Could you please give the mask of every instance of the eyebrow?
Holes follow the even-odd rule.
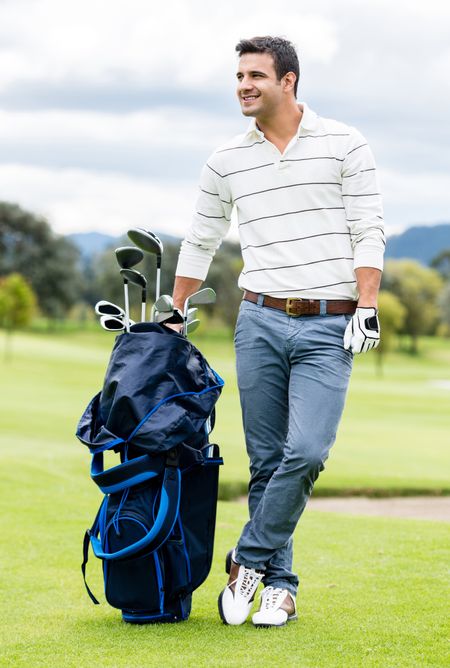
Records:
[[[261,71],[255,70],[254,71],[250,71],[249,74],[253,75],[252,76],[256,74],[268,77],[267,73]],[[236,76],[240,76],[238,75],[243,74],[243,72],[239,71],[236,74]]]

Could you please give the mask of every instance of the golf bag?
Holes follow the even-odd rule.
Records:
[[[218,445],[208,442],[214,419],[214,407],[224,383],[192,343],[180,334],[154,323],[139,323],[116,339],[102,389],[89,403],[78,424],[77,436],[92,452],[91,477],[105,496],[93,524],[84,536],[82,573],[88,594],[94,603],[99,603],[86,583],[86,568],[90,546],[103,564],[105,596],[111,606],[121,609],[124,621],[135,623],[174,622],[187,619],[190,613],[192,592],[208,577],[212,559],[218,487],[218,470],[222,462]],[[104,451],[113,450],[120,458],[119,464],[104,471]]]

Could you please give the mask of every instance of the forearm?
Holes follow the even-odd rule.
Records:
[[[380,270],[372,267],[360,267],[355,270],[359,297],[358,302],[358,307],[373,307],[377,308],[377,304],[378,294],[380,286],[382,273]]]
[[[199,279],[176,275],[175,280],[173,294],[174,306],[182,310],[183,310],[185,300],[191,295],[199,290],[203,282],[203,281]]]

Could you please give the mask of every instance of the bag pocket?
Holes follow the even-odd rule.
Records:
[[[183,538],[180,536],[168,540],[164,545],[162,549],[162,554],[164,563],[165,583],[165,590],[168,598],[178,595],[187,591],[191,579],[189,558]]]
[[[160,610],[163,591],[164,571],[158,555],[155,553],[122,560],[104,562],[105,590],[105,595],[110,605],[119,609],[144,610]],[[149,529],[140,518],[129,513],[118,516],[117,521],[111,520],[106,527],[105,542],[110,551],[117,551],[138,541],[148,533]]]

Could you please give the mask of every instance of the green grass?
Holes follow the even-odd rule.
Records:
[[[120,613],[106,605],[93,606],[85,593],[80,571],[82,536],[97,510],[101,497],[88,477],[88,452],[73,436],[76,422],[90,397],[99,389],[112,339],[96,332],[20,335],[13,341],[14,357],[8,364],[0,363],[2,482],[0,492],[2,515],[0,582],[2,608],[0,666],[134,667],[179,666],[276,667],[287,664],[306,668],[447,666],[445,631],[448,599],[447,572],[448,527],[445,523],[343,516],[306,511],[296,534],[295,564],[302,578],[299,596],[299,622],[283,629],[257,630],[249,624],[238,628],[224,627],[217,617],[216,596],[224,585],[223,556],[237,538],[247,515],[244,503],[219,503],[215,558],[209,579],[195,594],[191,620],[180,625],[132,627],[120,621]],[[447,393],[434,390],[428,381],[448,378],[449,343],[429,340],[423,358],[412,360],[394,355],[382,380],[375,378],[370,359],[358,360],[344,423],[321,489],[369,486],[440,489],[444,484],[449,454],[444,434],[449,425]],[[246,480],[246,467],[230,345],[226,341],[197,339],[211,362],[229,380],[218,410],[217,440],[221,444],[226,463],[221,472],[225,481]],[[88,580],[96,593],[102,593],[99,563],[91,557]]]
[[[374,495],[432,493],[450,493],[448,474],[450,459],[448,435],[450,431],[450,390],[437,387],[432,383],[441,380],[450,381],[450,340],[429,339],[422,342],[422,355],[416,358],[401,354],[388,355],[382,379],[376,375],[373,354],[356,358],[346,407],[336,443],[316,487],[316,494],[368,493]],[[80,456],[80,446],[73,436],[76,423],[89,399],[100,389],[113,337],[97,331],[47,334],[20,334],[13,338],[13,359],[8,363],[0,360],[0,389],[2,396],[0,415],[2,430],[0,441],[4,455],[19,448],[25,453],[34,452],[40,442],[54,442],[69,456],[75,456],[80,466],[87,466],[87,459]],[[248,471],[235,376],[232,343],[224,337],[197,336],[195,340],[210,362],[227,381],[219,402],[214,438],[220,445],[225,461],[222,478],[222,497],[226,498],[246,491]]]
[[[447,597],[445,592],[447,527],[442,523],[345,517],[306,512],[296,536],[296,564],[302,579],[299,596],[299,622],[283,629],[259,630],[248,624],[240,628],[224,627],[219,620],[216,607],[217,594],[224,585],[223,555],[233,544],[246,517],[245,505],[234,502],[219,505],[214,565],[209,579],[194,595],[193,611],[189,621],[178,625],[134,627],[122,623],[119,612],[104,604],[93,607],[84,590],[80,570],[82,535],[96,508],[100,497],[76,465],[48,446],[42,446],[49,466],[20,465],[22,459],[18,453],[15,469],[8,469],[1,490],[3,514],[1,583],[3,615],[0,664],[15,666],[68,666],[76,668],[101,664],[103,668],[155,666],[254,666],[275,667],[289,665],[316,668],[371,666],[390,667],[445,666]],[[93,557],[88,566],[89,583],[97,594],[102,592],[98,563]]]

